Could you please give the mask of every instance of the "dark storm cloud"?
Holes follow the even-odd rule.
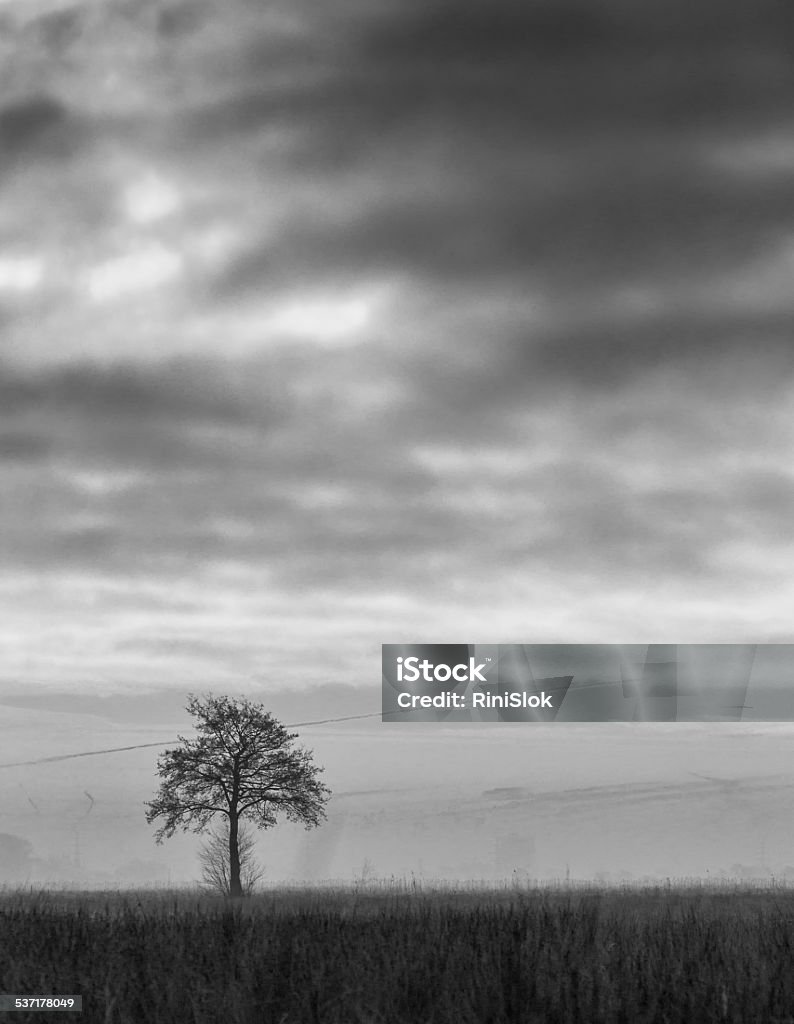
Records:
[[[386,488],[398,487],[404,502],[422,502],[427,473],[412,465],[403,448],[386,438],[382,424],[369,438],[362,436],[361,421],[337,422],[345,404],[343,377],[326,357],[317,374],[327,376],[324,386],[301,399],[302,362],[289,353],[284,358],[232,367],[222,361],[181,360],[152,367],[86,365],[4,376],[1,400],[8,454],[18,460],[46,450],[50,457],[50,478],[17,478],[5,502],[7,558],[20,566],[72,566],[90,570],[147,572],[161,565],[234,558],[251,565],[267,560],[277,566],[286,583],[291,574],[288,562],[300,552],[336,547],[338,559],[355,561],[376,543],[368,517],[381,505],[379,473]],[[382,510],[396,532],[389,551],[410,542],[411,531],[427,535],[421,546],[433,545],[444,527],[444,511],[417,505],[414,526],[408,527],[398,510]],[[270,378],[278,380],[278,394],[270,393]]]
[[[87,418],[133,418],[145,424],[153,418],[179,423],[226,423],[267,422],[276,414],[280,404],[278,394],[249,390],[243,374],[217,360],[179,358],[142,366],[131,361],[103,366],[87,363],[30,372],[5,366],[0,374],[0,416],[21,415],[27,412],[38,414],[78,415]]]
[[[301,53],[320,57],[314,74],[268,89],[268,73],[274,62],[281,67],[278,48],[269,47],[264,32],[259,44],[246,39],[237,52],[241,90],[222,105],[207,109],[206,131],[238,131],[241,125],[262,126],[282,110],[295,120],[308,119],[319,136],[306,158],[321,158],[327,144],[328,169],[346,156],[361,156],[360,145],[384,140],[402,129],[443,132],[482,130],[485,145],[503,130],[520,128],[523,140],[546,132],[556,139],[584,131],[640,131],[641,139],[664,128],[704,127],[704,119],[738,118],[760,112],[769,117],[775,106],[788,110],[791,75],[788,47],[794,26],[790,11],[770,0],[751,9],[745,4],[684,6],[680,4],[563,3],[447,3],[372,5],[323,41],[321,23],[286,51],[292,68]],[[258,44],[262,55],[250,59]]]
[[[708,378],[717,362],[736,362],[739,381],[743,375],[748,382],[788,375],[794,371],[794,353],[786,330],[791,315],[702,315],[699,311],[674,313],[628,319],[628,323],[578,324],[566,330],[551,331],[546,338],[514,341],[507,349],[501,369],[506,389],[516,389],[516,382],[523,380],[526,391],[534,391],[559,381],[569,381],[573,386],[610,389],[624,385],[636,376],[677,364],[684,371]],[[752,355],[748,360],[748,339],[752,339]]]
[[[386,41],[380,55],[401,54],[410,59],[491,61],[513,55],[555,59],[570,53],[579,58],[591,52],[624,52],[644,43],[651,50],[670,48],[678,52],[701,47],[706,41],[717,47],[752,42],[777,50],[785,44],[785,32],[794,30],[794,19],[789,8],[772,0],[764,0],[751,6],[740,0],[705,0],[693,8],[681,0],[665,3],[650,2],[640,7],[625,0],[532,0],[526,4],[511,0],[497,0],[487,6],[466,0],[462,3],[439,0],[433,3],[414,2],[394,5],[369,37]]]
[[[19,97],[0,104],[0,183],[6,174],[13,171],[23,173],[30,164],[58,168],[74,158],[91,138],[91,129],[88,120],[80,116],[56,96],[36,90],[35,88]]]
[[[495,452],[529,457],[525,466],[478,463],[476,449],[465,454],[478,432],[455,431],[463,469],[417,458],[417,445],[449,442],[449,415],[437,424],[438,408],[412,399],[389,418],[353,418],[345,429],[338,421],[342,409],[327,400],[353,376],[353,360],[343,361],[344,373],[327,358],[321,368],[327,387],[295,407],[274,433],[265,420],[240,420],[236,413],[219,421],[213,405],[191,404],[190,417],[175,403],[172,417],[153,415],[151,400],[116,417],[109,402],[64,406],[60,415],[36,419],[50,441],[52,479],[18,479],[6,500],[8,562],[17,566],[154,576],[226,562],[244,566],[253,584],[260,569],[284,593],[298,594],[315,586],[376,587],[387,577],[393,589],[424,577],[428,563],[445,566],[441,579],[462,579],[510,564],[566,574],[598,575],[606,571],[625,583],[649,584],[657,573],[691,581],[723,574],[713,557],[725,542],[741,537],[749,522],[762,545],[780,533],[791,484],[785,474],[743,468],[706,475],[693,487],[692,470],[719,458],[742,435],[743,419],[720,431],[709,411],[682,398],[671,416],[669,404],[656,429],[649,408],[647,436],[637,435],[640,457],[648,455],[661,474],[652,486],[633,475],[614,439],[627,443],[634,431],[613,427],[620,410],[597,404],[580,409],[578,430],[563,429],[552,407],[536,426],[518,429],[521,403],[505,407]],[[548,464],[532,465],[532,452],[555,451]],[[681,442],[698,436],[697,456]],[[666,428],[664,418],[673,420],[682,440]],[[278,375],[286,385],[286,365]]]
[[[372,56],[420,64],[429,61],[443,65],[466,63],[487,64],[495,60],[558,59],[570,56],[580,57],[614,43],[616,34],[607,9],[588,3],[573,3],[569,1],[561,3],[538,3],[522,4],[498,2],[485,8],[471,3],[453,4],[407,5],[408,17],[397,16],[392,24],[375,30],[370,37]]]
[[[695,280],[732,268],[736,262],[754,257],[784,236],[789,226],[784,212],[794,208],[794,186],[789,179],[768,182],[762,190],[716,175],[702,165],[702,155],[664,149],[649,153],[644,161],[623,147],[596,144],[549,157],[541,150],[536,165],[520,151],[514,168],[503,157],[479,158],[474,167],[462,172],[452,152],[448,177],[438,165],[428,167],[428,183],[413,197],[388,191],[363,205],[342,223],[298,223],[279,240],[276,253],[271,242],[241,254],[222,273],[216,294],[234,296],[274,279],[284,281],[296,275],[322,275],[325,267],[340,275],[374,267],[383,272],[410,273],[425,282],[460,286],[533,283],[552,290],[604,286],[623,280],[636,282],[688,266]]]
[[[564,639],[611,629],[624,641],[646,629],[786,631],[792,350],[789,337],[794,195],[785,155],[794,115],[789,5],[569,2],[252,4],[234,1],[152,9],[111,2],[58,30],[30,35],[0,115],[11,171],[0,180],[8,250],[0,254],[0,298],[5,314],[0,390],[0,464],[3,470],[3,553],[16,631],[10,671],[82,680],[84,665],[64,651],[58,630],[73,626],[91,678],[195,678],[202,670],[249,674],[274,642],[289,682],[327,668],[330,648],[349,671],[352,648],[418,633],[519,630]],[[37,654],[42,622],[49,622],[53,637]]]
[[[468,0],[462,3],[442,2],[393,5],[391,13],[364,29],[365,51],[384,65],[419,68],[431,65],[442,73],[448,70],[486,67],[528,71],[524,62],[550,64],[572,59],[574,77],[588,78],[588,58],[609,58],[631,68],[632,58],[657,59],[645,71],[649,79],[663,68],[661,59],[697,57],[703,75],[720,62],[741,65],[750,52],[771,57],[785,57],[794,27],[794,17],[787,5],[768,0],[750,6],[741,0],[725,3],[707,0],[694,7],[684,2],[635,4],[613,0],[586,2],[582,0],[533,0],[529,3],[501,0],[486,5]]]
[[[28,154],[56,129],[61,129],[67,120],[67,111],[64,105],[52,97],[44,95],[28,97],[0,107],[0,146],[5,157],[14,156],[24,153]]]
[[[0,464],[4,461],[28,463],[41,461],[45,459],[50,450],[50,443],[48,439],[41,437],[37,432],[5,431],[0,426]]]
[[[788,370],[787,308],[763,310],[763,298],[741,311],[730,300],[730,282],[754,271],[753,264],[791,238],[794,191],[788,174],[757,179],[716,166],[713,156],[721,140],[735,141],[765,125],[784,134],[791,117],[794,73],[786,55],[793,19],[780,5],[668,5],[499,4],[413,5],[378,11],[351,28],[336,57],[326,54],[322,73],[276,89],[254,85],[248,68],[239,92],[208,111],[204,129],[213,137],[290,121],[289,159],[298,173],[326,180],[328,201],[323,215],[295,213],[275,239],[251,239],[221,270],[207,292],[211,302],[230,302],[297,280],[341,283],[372,271],[404,278],[454,304],[454,288],[479,291],[482,306],[494,304],[493,320],[476,325],[489,352],[483,364],[487,384],[505,370],[516,388],[566,381],[577,387],[623,384],[636,374],[677,361],[686,366],[739,356],[751,337],[758,364],[775,374]],[[358,205],[335,214],[335,189],[349,174],[381,188],[362,188]],[[656,292],[649,311],[614,310],[613,299],[629,290]],[[551,322],[537,327],[532,308],[538,294],[552,304]],[[780,271],[768,266],[757,271],[756,289]],[[470,344],[463,312],[454,346]],[[498,312],[505,294],[515,300],[510,311]],[[431,328],[419,326],[429,344]],[[502,389],[487,391],[495,403]]]

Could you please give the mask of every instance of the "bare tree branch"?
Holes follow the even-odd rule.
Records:
[[[202,879],[208,890],[224,896],[231,896],[231,882],[229,856],[229,830],[227,822],[225,827],[211,830],[199,854],[199,858],[202,868]],[[264,870],[255,858],[255,836],[249,829],[244,826],[238,832],[238,844],[240,868],[240,882],[243,895],[251,895],[257,885],[264,876]]]

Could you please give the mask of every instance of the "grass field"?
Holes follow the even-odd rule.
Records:
[[[689,1024],[714,1021],[742,1024],[794,1024],[794,892],[785,888],[671,887],[613,890],[588,887],[424,888],[415,884],[395,883],[331,889],[275,890],[231,907],[218,899],[185,892],[105,893],[0,893],[0,994],[63,993],[83,995],[83,1015],[13,1012],[10,1023],[79,1020],[109,1024],[243,1024],[343,1024],[501,1024],[594,1024],[598,1022]]]

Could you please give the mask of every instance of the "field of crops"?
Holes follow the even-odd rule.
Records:
[[[588,888],[429,889],[396,884],[348,889],[278,890],[229,906],[219,899],[187,893],[0,893],[0,993],[63,993],[83,995],[83,1015],[15,1012],[10,1021],[80,1020],[110,1024],[232,1024],[255,1021],[276,1024],[499,1024],[504,1021],[549,1024],[733,1022],[737,1024],[794,1024],[794,892],[783,889],[658,888],[611,890]]]

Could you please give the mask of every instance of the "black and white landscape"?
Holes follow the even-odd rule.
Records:
[[[381,643],[792,644],[794,520],[794,7],[780,0],[326,0],[0,0],[0,883],[86,888],[185,886],[197,881],[199,837],[187,833],[156,847],[142,804],[153,797],[157,754],[189,729],[187,693],[246,695],[298,730],[334,793],[320,829],[283,824],[256,839],[267,884],[367,884],[391,877],[444,884],[794,878],[794,726],[787,723],[381,723]],[[790,1021],[788,997],[734,996],[716,984],[703,998],[720,1020],[748,1020],[753,1004]],[[575,1000],[534,1018],[505,1003],[498,1020],[577,1020]],[[586,1019],[617,1019],[615,1006],[593,994]],[[317,1005],[314,1019],[334,1021],[343,1009]],[[386,1019],[364,1000],[355,1020]],[[97,1019],[127,1021],[120,1004]],[[696,1019],[694,1004],[668,1019]]]

